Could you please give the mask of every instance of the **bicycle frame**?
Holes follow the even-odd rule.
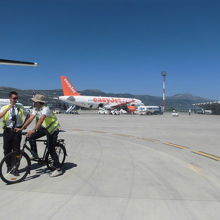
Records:
[[[27,143],[30,138],[26,136],[22,139],[21,148],[17,151],[11,152],[3,158],[0,162],[0,177],[6,184],[18,183],[24,180],[29,173],[30,175],[31,169],[31,160],[27,152],[27,151],[37,157],[35,158],[37,159],[32,159],[42,165],[46,165],[49,170],[53,171],[58,168],[55,167],[53,163],[54,162],[52,156],[49,151],[48,141],[46,140],[36,140],[36,142],[43,142],[46,146],[42,157],[38,157],[35,152],[30,149],[32,148],[28,146]],[[58,139],[56,143],[56,147],[58,159],[60,164],[60,167],[62,167],[65,161],[65,159],[67,155],[65,145],[65,140],[63,139]],[[10,170],[8,169],[7,162],[8,159],[11,159]],[[28,133],[22,133],[22,135],[26,135]]]
[[[45,161],[45,157],[48,150],[47,140],[34,140],[37,142],[43,142],[44,144],[45,145],[46,145],[43,155],[43,157],[38,157],[38,155],[33,151],[32,151],[30,147],[28,147],[27,143],[29,139],[29,137],[26,137],[23,145],[21,149],[22,153],[23,151],[24,153],[26,148],[31,154],[35,156],[37,160],[41,161]]]

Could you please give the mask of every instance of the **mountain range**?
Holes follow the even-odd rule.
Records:
[[[25,105],[31,105],[32,103],[30,99],[33,95],[37,93],[44,94],[49,102],[52,103],[61,102],[53,98],[64,95],[61,89],[45,90],[32,90],[34,89],[23,90],[14,88],[6,87],[0,87],[0,98],[8,98],[8,94],[9,92],[14,90],[18,92],[19,94],[19,101]],[[162,97],[157,96],[145,95],[135,95],[127,93],[108,93],[95,89],[87,89],[85,90],[79,91],[81,95],[96,96],[116,97],[135,98],[139,99],[146,105],[161,105],[162,101]],[[166,97],[166,104],[167,108],[174,108],[178,110],[182,110],[192,108],[192,104],[197,103],[211,101],[210,99],[194,96],[191,94],[177,94],[175,95]]]

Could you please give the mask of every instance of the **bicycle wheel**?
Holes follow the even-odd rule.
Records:
[[[65,161],[66,154],[66,150],[64,145],[60,144],[55,147],[56,153],[58,157],[60,165],[60,167],[62,167]],[[46,164],[48,168],[48,169],[53,170],[54,170],[57,168],[53,166],[54,162],[54,161],[51,156],[49,152],[47,152],[45,158]]]
[[[0,164],[0,176],[3,181],[8,184],[17,183],[23,181],[30,172],[31,162],[29,156],[24,152],[22,152],[14,151],[5,156],[2,160]]]

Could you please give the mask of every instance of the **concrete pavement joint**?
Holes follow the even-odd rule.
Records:
[[[78,195],[66,193],[50,192],[43,192],[35,190],[32,191],[28,193],[35,193],[53,195],[62,195],[64,196],[71,197],[71,199],[75,196],[93,198],[101,198],[118,199],[129,199],[129,196],[120,196],[102,195],[84,195],[80,194]],[[157,201],[184,201],[195,202],[220,202],[220,200],[216,199],[182,199],[168,198],[170,199],[151,197],[153,198],[145,197],[132,196],[132,199],[142,200]],[[27,191],[23,190],[14,190],[14,189],[10,191],[24,193]],[[0,189],[1,192],[6,192],[9,190]]]
[[[52,219],[57,213],[63,209],[63,207],[65,207],[74,197],[78,196],[78,193],[82,190],[86,183],[87,186],[87,184],[91,186],[91,183],[90,185],[89,181],[95,173],[102,160],[103,154],[103,149],[101,145],[100,146],[99,141],[96,142],[98,142],[97,145],[99,145],[100,153],[99,157],[94,169],[92,171],[86,179],[85,177],[85,179],[81,177],[81,180],[85,181],[84,182],[84,184],[79,187],[75,192],[75,193],[71,195],[71,196],[64,204],[60,206],[58,210],[56,210],[56,212],[49,217],[48,220]],[[78,177],[80,178],[79,174]]]
[[[134,159],[128,148],[125,148],[125,149],[128,154],[130,158],[130,162],[132,165],[132,174],[131,183],[129,188],[129,192],[126,204],[124,210],[122,214],[122,220],[126,217],[125,216],[127,210],[129,206],[130,201],[132,198],[132,194],[134,186],[134,182],[135,176],[136,167],[135,164]]]

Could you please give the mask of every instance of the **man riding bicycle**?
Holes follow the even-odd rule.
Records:
[[[45,99],[44,95],[36,94],[32,99],[34,107],[32,112],[29,118],[20,129],[15,129],[18,131],[25,129],[30,125],[32,121],[36,118],[36,124],[33,130],[29,130],[27,133],[32,151],[34,151],[37,156],[37,152],[36,139],[37,139],[44,136],[47,136],[48,148],[50,154],[54,162],[53,166],[56,168],[50,175],[52,177],[58,176],[62,174],[62,172],[57,154],[56,155],[55,145],[57,141],[59,130],[60,125],[54,113],[50,110],[48,106],[45,105]],[[36,155],[33,155],[33,160],[35,156]]]

